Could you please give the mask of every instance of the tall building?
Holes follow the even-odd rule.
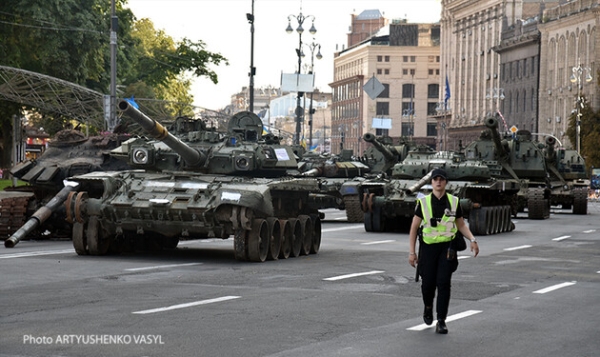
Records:
[[[367,145],[361,140],[364,133],[369,132],[379,135],[388,135],[394,138],[403,136],[412,137],[419,142],[435,146],[436,123],[433,117],[438,99],[440,74],[440,28],[438,24],[412,24],[402,20],[393,20],[374,35],[339,52],[334,54],[334,82],[330,83],[332,90],[332,127],[331,132],[332,152],[339,153],[341,148],[353,150],[355,154],[361,155]],[[374,83],[381,85],[383,90],[374,100],[368,95],[365,86],[372,78]],[[356,26],[352,26],[352,30],[357,31]],[[349,35],[349,41],[354,37]]]
[[[556,5],[560,0],[481,0],[476,2],[469,0],[442,0],[442,16],[441,21],[442,33],[441,48],[442,58],[441,65],[442,79],[447,76],[451,95],[448,116],[448,149],[457,149],[460,141],[465,144],[477,138],[484,127],[483,121],[488,113],[494,113],[507,107],[506,92],[501,76],[501,55],[493,49],[502,43],[502,31],[513,26],[518,22],[539,15],[544,6]],[[517,91],[511,93],[511,101],[517,101]],[[516,66],[519,61],[506,61]],[[523,100],[522,94],[519,94],[519,102]],[[532,96],[526,91],[526,98]]]
[[[547,9],[543,13],[543,21],[538,25],[542,38],[540,70],[541,74],[539,85],[539,123],[540,131],[554,135],[567,147],[576,148],[576,143],[570,143],[566,135],[570,117],[577,112],[577,97],[582,96],[585,100],[582,105],[589,105],[595,110],[600,109],[600,96],[598,84],[598,62],[600,58],[600,37],[597,29],[600,23],[600,2],[596,0],[576,0]],[[573,69],[581,68],[579,83],[576,78],[571,78],[574,74]]]

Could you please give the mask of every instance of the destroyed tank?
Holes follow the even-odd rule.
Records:
[[[147,134],[165,144],[169,150],[163,150],[155,145],[132,144],[128,146],[129,163],[136,169],[110,172],[96,172],[70,177],[67,183],[75,186],[65,200],[67,219],[73,222],[72,236],[74,248],[79,255],[103,255],[113,251],[141,247],[175,248],[180,239],[226,238],[233,236],[234,255],[237,260],[262,261],[318,252],[321,238],[321,218],[318,211],[308,206],[308,195],[319,190],[315,179],[284,176],[288,170],[297,168],[297,162],[290,147],[279,145],[268,145],[259,141],[262,125],[259,117],[249,112],[238,113],[229,121],[228,134],[223,140],[207,148],[195,145],[196,135],[191,131],[184,142],[170,133],[161,125],[130,105],[127,101],[120,101],[118,108],[139,124]]]
[[[469,222],[469,226],[474,234],[484,235],[495,234],[514,230],[514,225],[511,220],[511,211],[516,205],[516,196],[520,187],[518,180],[493,178],[487,165],[483,161],[467,160],[462,152],[435,152],[425,149],[411,151],[405,159],[393,167],[391,178],[367,181],[360,186],[362,197],[362,207],[365,214],[365,231],[383,231],[395,229],[408,230],[420,194],[431,192],[430,174],[434,168],[444,169],[448,176],[447,192],[459,197],[463,215]]]
[[[308,153],[304,155],[298,165],[298,169],[301,177],[313,177],[319,180],[321,192],[310,195],[311,206],[317,209],[334,208],[345,210],[348,222],[363,222],[363,216],[357,194],[347,194],[343,195],[341,189],[343,184],[348,181],[356,178],[360,178],[370,171],[370,167],[353,157],[353,150],[343,150],[341,155],[317,154]]]
[[[79,131],[71,129],[66,129],[55,134],[49,142],[46,150],[37,158],[21,162],[10,169],[10,174],[15,178],[27,183],[27,185],[9,188],[3,192],[3,196],[8,196],[0,200],[0,235],[4,241],[15,232],[40,208],[50,201],[60,190],[63,186],[63,180],[71,176],[96,171],[118,170],[127,169],[129,165],[110,156],[110,151],[119,146],[127,136],[112,134],[108,134],[88,137]],[[65,220],[65,209],[59,205],[56,212],[49,212],[45,222],[29,234],[30,238],[53,237],[70,237],[71,227]]]
[[[581,156],[576,150],[569,150],[562,148],[555,149],[556,139],[549,135],[545,140],[545,146],[544,151],[550,178],[551,192],[550,200],[552,205],[560,205],[564,209],[572,209],[573,214],[587,214],[587,209],[588,203],[587,199],[589,178],[586,172],[585,160]]]
[[[482,160],[489,166],[492,177],[504,179],[512,179],[519,180],[521,188],[517,196],[517,212],[512,213],[523,212],[527,206],[529,219],[548,219],[550,212],[550,197],[551,193],[547,167],[545,157],[537,142],[532,140],[530,131],[520,130],[513,135],[506,134],[502,136],[498,129],[498,119],[494,117],[489,117],[484,120],[487,129],[481,133],[480,138],[468,144],[465,148],[466,159]]]

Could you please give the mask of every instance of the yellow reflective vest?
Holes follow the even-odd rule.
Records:
[[[455,223],[455,215],[459,202],[459,198],[448,193],[447,196],[450,202],[450,210],[446,209],[442,218],[435,226],[430,225],[433,217],[431,201],[431,194],[425,196],[419,199],[423,217],[423,221],[421,225],[423,234],[423,241],[427,244],[441,243],[450,241],[455,237],[457,230]]]

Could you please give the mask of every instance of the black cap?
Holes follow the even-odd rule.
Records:
[[[442,169],[437,168],[433,170],[431,178],[433,179],[437,177],[441,177],[445,180],[447,180],[447,176],[446,171]]]

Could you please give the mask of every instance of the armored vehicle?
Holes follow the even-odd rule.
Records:
[[[486,235],[512,231],[514,226],[511,220],[511,209],[516,206],[516,196],[520,186],[517,180],[505,180],[493,178],[487,165],[481,161],[467,160],[462,152],[434,152],[426,149],[410,151],[405,159],[394,166],[391,177],[365,181],[359,188],[363,198],[362,207],[365,214],[365,231],[384,231],[392,229],[408,229],[413,216],[419,194],[432,191],[429,183],[431,171],[435,168],[442,168],[447,172],[449,181],[446,188],[447,192],[459,197],[464,216],[469,222],[470,228],[474,234]]]
[[[502,138],[498,130],[498,120],[494,117],[489,117],[485,119],[486,130],[482,132],[479,139],[472,142],[465,147],[465,154],[467,159],[482,160],[489,166],[492,177],[498,178],[519,180],[521,188],[518,195],[517,212],[522,212],[527,206],[529,219],[544,219],[549,218],[550,208],[550,185],[545,157],[537,142],[532,140],[530,131],[520,130],[514,135],[505,134]]]
[[[305,177],[314,177],[318,179],[321,187],[321,192],[310,195],[311,206],[317,209],[330,208],[344,209],[349,222],[362,222],[363,216],[357,194],[348,194],[342,195],[341,187],[347,181],[360,178],[370,171],[370,167],[366,165],[352,156],[352,150],[343,150],[341,155],[317,154],[308,153],[304,155],[299,163],[300,176]]]
[[[63,185],[63,180],[71,176],[96,171],[120,170],[129,168],[127,164],[110,156],[110,151],[119,146],[127,136],[112,134],[101,135],[88,137],[79,131],[71,129],[67,129],[58,132],[48,143],[48,147],[39,158],[21,162],[10,169],[10,174],[17,179],[27,182],[28,185],[8,189],[11,194],[5,194],[6,198],[0,199],[0,236],[3,240],[7,238],[23,225],[28,218],[52,199],[60,190]],[[55,212],[49,212],[46,222],[30,233],[30,237],[34,238],[47,237],[70,237],[71,226],[64,219],[65,215],[64,208],[58,205]]]
[[[555,149],[556,141],[554,137],[548,136],[545,140],[545,156],[550,178],[551,190],[550,200],[552,205],[561,205],[563,209],[572,209],[573,214],[587,214],[587,207],[588,185],[589,179],[586,170],[585,161],[576,150],[568,150],[563,148]]]
[[[259,141],[262,125],[259,117],[249,112],[238,113],[230,121],[227,135],[222,141],[208,147],[196,146],[197,133],[189,132],[185,142],[170,133],[161,125],[130,105],[127,101],[121,101],[118,108],[138,123],[149,135],[165,144],[169,150],[137,142],[128,145],[129,164],[137,169],[109,172],[95,172],[71,177],[68,182],[76,187],[65,199],[67,219],[73,222],[72,236],[74,248],[78,254],[104,255],[108,252],[141,247],[175,248],[180,239],[226,238],[233,236],[235,258],[239,260],[262,261],[319,252],[321,229],[319,212],[308,206],[308,195],[319,190],[317,180],[285,176],[286,171],[297,168],[297,162],[290,147],[264,144]]]

